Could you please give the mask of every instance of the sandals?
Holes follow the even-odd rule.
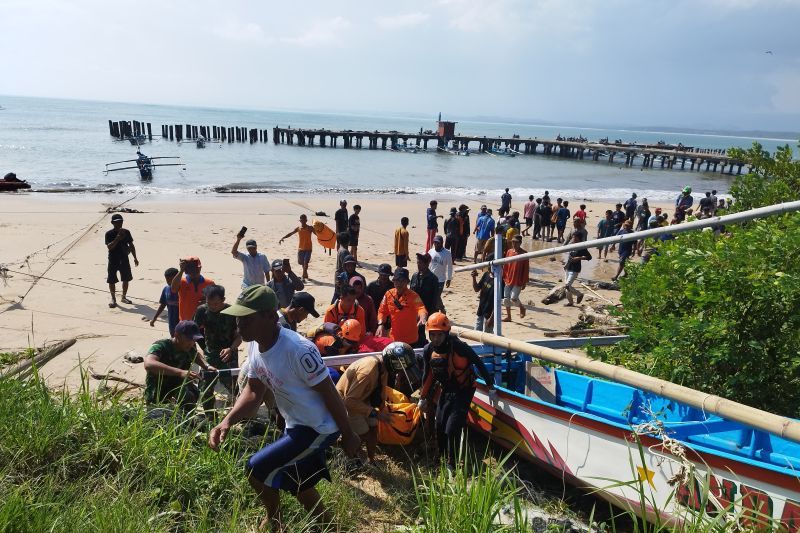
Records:
[[[108,304],[109,309],[110,308],[116,308],[117,306],[117,305],[116,301],[113,301]]]
[[[132,304],[132,300],[131,302],[127,297],[122,297],[121,300],[122,303],[128,304]]]

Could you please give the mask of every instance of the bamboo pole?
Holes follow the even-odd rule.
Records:
[[[23,374],[34,365],[40,366],[69,348],[76,343],[75,337],[61,342],[54,345],[37,355],[19,362],[1,373],[3,377],[10,377]]]
[[[706,413],[716,414],[728,420],[735,421],[800,444],[800,422],[761,410],[714,395],[708,394],[663,380],[577,354],[572,354],[486,333],[453,326],[451,331],[459,337],[530,355],[551,363],[558,364],[612,380],[700,409]]]
[[[758,208],[729,215],[715,217],[658,228],[635,232],[619,236],[615,236],[530,252],[506,258],[496,258],[492,261],[463,266],[453,269],[456,273],[480,269],[488,266],[501,265],[512,262],[580,250],[632,241],[636,241],[665,234],[675,234],[693,231],[719,225],[740,223],[763,217],[792,212],[800,211],[800,201],[794,201]]]

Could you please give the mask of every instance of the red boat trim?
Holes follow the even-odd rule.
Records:
[[[695,463],[704,464],[721,471],[747,477],[792,491],[800,492],[800,479],[793,476],[755,467],[749,464],[733,460],[693,449],[686,445],[687,457]],[[580,426],[623,440],[629,440],[632,434],[630,430],[596,420],[580,412],[575,414],[518,396],[507,394],[501,388],[497,393],[506,401],[566,422],[573,425]],[[512,427],[523,427],[516,420],[481,400],[473,398],[474,403]],[[662,445],[662,440],[646,435],[641,435],[640,439],[644,447],[656,449],[665,456],[673,456]],[[524,455],[535,457],[532,452],[536,444],[526,440],[527,429],[521,435],[532,451],[520,450]],[[470,422],[483,431],[490,433],[485,426],[483,427],[470,417]],[[487,390],[485,385],[479,383],[478,387],[485,395]]]

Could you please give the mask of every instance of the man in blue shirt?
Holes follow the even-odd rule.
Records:
[[[255,240],[251,239],[246,241],[247,254],[239,252],[238,248],[243,235],[239,234],[231,250],[232,257],[239,260],[243,263],[244,273],[244,277],[242,283],[242,288],[258,284],[265,285],[270,279],[270,263],[266,255],[257,251],[257,244]]]
[[[617,281],[624,270],[625,265],[629,257],[632,255],[633,247],[635,241],[627,241],[619,244],[619,266],[617,272],[613,278],[612,276],[612,281]],[[633,221],[629,219],[624,222],[624,223],[621,229],[617,233],[617,235],[625,235],[633,232]]]
[[[479,254],[483,256],[484,249],[487,241],[493,237],[495,228],[495,222],[492,217],[492,211],[484,206],[481,207],[481,215],[478,217],[474,231],[476,238],[476,242],[474,256],[474,262],[478,263],[478,258]]]

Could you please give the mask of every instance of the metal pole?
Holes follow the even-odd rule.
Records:
[[[494,302],[493,323],[495,335],[502,336],[502,281],[503,267],[494,262],[491,267],[494,277],[493,283],[494,287]],[[503,241],[504,235],[500,229],[496,228],[494,243],[494,259],[502,258]],[[499,369],[502,362],[502,354],[495,351],[493,346],[495,369]],[[495,384],[500,386],[502,381],[502,373],[495,370],[494,375]]]
[[[453,269],[456,273],[474,270],[488,266],[494,266],[521,260],[548,256],[578,250],[644,239],[665,234],[678,234],[724,224],[734,224],[768,216],[800,211],[800,201],[794,201],[758,208],[729,215],[715,217],[626,234],[621,236],[616,236],[593,240],[531,252],[507,258],[497,258],[493,261],[463,266]]]

